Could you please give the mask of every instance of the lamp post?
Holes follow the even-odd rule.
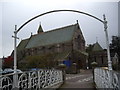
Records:
[[[15,25],[15,27],[14,36],[12,36],[14,39],[14,79],[13,77],[14,84],[14,88],[17,88],[18,87],[17,80],[18,82],[17,73],[17,39],[19,39],[17,36],[17,31],[16,33],[17,29],[17,25]]]
[[[109,41],[107,29],[108,28],[106,18],[104,13],[103,17],[104,21],[103,20],[105,34],[106,38],[107,53],[108,63],[108,69],[111,70],[112,70],[112,62],[110,56],[110,54]]]

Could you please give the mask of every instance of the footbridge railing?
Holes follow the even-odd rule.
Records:
[[[21,73],[17,73],[17,77],[16,80],[17,78],[17,87],[14,86],[14,82],[13,77],[16,76],[16,75],[13,74],[3,75],[0,76],[0,90],[14,90],[14,88],[17,88],[17,90],[24,90],[28,89],[33,90],[37,90],[45,88],[50,88],[59,84],[62,84],[63,82],[63,75],[62,71],[58,70],[46,70],[40,69],[42,70],[34,71],[30,71]]]
[[[94,71],[94,81],[96,85],[97,88],[99,89],[99,88],[103,90],[107,90],[105,89],[110,90],[108,89],[116,90],[120,90],[120,73],[116,72],[115,71],[102,68],[95,68]]]

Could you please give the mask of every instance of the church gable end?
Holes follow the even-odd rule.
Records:
[[[73,38],[73,48],[76,50],[85,51],[85,40],[82,33],[81,28],[80,30],[79,24],[77,24],[75,32]]]

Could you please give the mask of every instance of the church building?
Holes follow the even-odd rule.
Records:
[[[89,68],[93,68],[92,67],[91,63],[94,62],[96,62],[98,67],[107,67],[108,65],[107,57],[107,53],[106,49],[103,49],[98,42],[98,41],[92,45],[89,45],[89,47],[87,47],[86,51],[89,55],[88,60],[88,64]]]
[[[86,68],[86,62],[88,54],[85,51],[85,40],[79,25],[78,22],[75,24],[66,26],[52,30],[50,30],[46,32],[43,30],[41,25],[39,25],[39,27],[37,31],[37,34],[29,36],[31,37],[26,39],[25,39],[20,42],[17,48],[17,56],[18,62],[22,62],[26,56],[43,55],[49,53],[59,53],[58,58],[57,57],[58,64],[60,64],[68,60],[73,64],[74,63],[78,69],[82,68]]]

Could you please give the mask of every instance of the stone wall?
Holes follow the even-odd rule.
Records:
[[[85,41],[81,31],[79,29],[75,31],[73,38],[73,49],[76,50],[85,51]]]
[[[25,50],[25,56],[29,56],[30,54],[30,56],[35,55],[45,54],[50,53],[62,52],[66,51],[70,51],[72,48],[72,43],[70,42],[65,42],[67,43],[56,44],[47,46],[43,46],[34,48],[28,49]]]
[[[107,62],[108,64],[107,59],[107,52],[105,51],[98,51],[94,52],[91,52],[89,56],[89,66],[91,69],[91,63],[93,62],[97,62],[99,67],[103,67],[107,66]]]

